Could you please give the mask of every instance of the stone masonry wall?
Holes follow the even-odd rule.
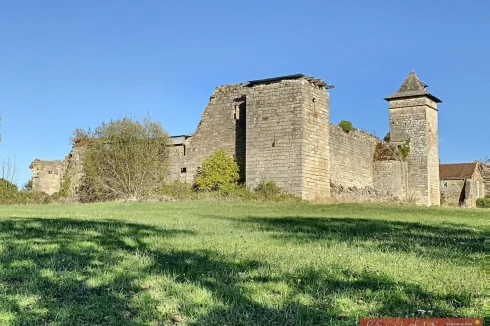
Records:
[[[374,173],[373,157],[376,145],[380,140],[376,137],[366,132],[357,129],[347,133],[340,127],[336,125],[330,124],[329,128],[330,132],[330,178],[332,183],[346,187],[374,187],[373,177]]]
[[[303,188],[304,182],[302,160],[302,149],[304,133],[303,125],[304,105],[307,96],[305,88],[312,87],[306,80],[284,80],[274,84],[258,85],[250,88],[247,97],[246,142],[246,185],[253,190],[262,180],[271,180],[288,192],[292,193],[304,198],[305,194]]]
[[[240,168],[242,181],[245,178],[247,186],[253,189],[263,180],[271,180],[284,189],[305,199],[311,199],[329,196],[329,183],[328,152],[328,139],[329,99],[325,89],[312,84],[302,78],[291,80],[281,80],[273,83],[248,86],[238,84],[218,87],[213,94],[196,131],[183,145],[170,148],[171,172],[171,179],[187,182],[192,182],[204,158],[212,154],[219,149],[223,149],[235,157]]]
[[[317,87],[309,86],[305,88],[305,95],[303,101],[303,145],[303,173],[304,177],[303,194],[304,199],[322,201],[330,197],[330,158],[330,140],[329,117],[330,110],[329,99],[329,94],[323,89]]]
[[[456,179],[454,180],[441,180],[440,183],[441,195],[442,201],[441,199],[441,204],[445,206],[458,206],[465,195],[465,179]]]
[[[408,179],[408,189],[407,196],[417,198],[417,203],[429,206],[432,205],[439,205],[440,201],[439,178],[439,166],[437,144],[437,107],[436,103],[428,98],[422,98],[399,99],[390,101],[390,134],[392,143],[401,145],[408,141],[410,149],[407,160],[409,168]]]
[[[428,141],[427,157],[428,161],[428,169],[429,187],[430,205],[440,205],[440,177],[439,169],[440,163],[438,149],[438,114],[437,107],[433,108],[436,104],[434,101],[431,106],[426,109]]]
[[[374,163],[374,188],[380,190],[384,190],[401,199],[405,199],[406,197],[407,186],[408,168],[407,163],[403,161],[379,161]]]
[[[50,195],[59,191],[60,189],[64,171],[64,165],[62,161],[58,160],[52,161],[48,161],[36,159],[31,163],[30,168],[33,174],[32,179],[32,191],[44,192]]]
[[[240,104],[242,99],[246,93],[247,89],[239,84],[230,85],[217,87],[212,95],[208,104],[202,115],[200,122],[193,136],[185,141],[185,152],[183,146],[174,146],[170,151],[170,158],[171,162],[170,171],[170,175],[171,179],[185,182],[192,183],[197,172],[204,158],[211,155],[218,149],[222,149],[231,155],[235,156],[241,169],[245,164],[244,145],[245,137],[237,137],[237,121],[240,119],[245,119],[245,112],[240,112],[239,116],[235,116],[235,106]]]

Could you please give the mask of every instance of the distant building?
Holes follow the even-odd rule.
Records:
[[[487,170],[489,166],[479,161],[475,161],[470,163],[440,164],[440,176],[441,202],[443,205],[456,206],[475,207],[477,199],[485,197],[486,193],[485,184],[489,181],[487,178]]]

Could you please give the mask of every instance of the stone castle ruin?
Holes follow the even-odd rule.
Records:
[[[390,138],[388,142],[366,132],[356,129],[349,131],[330,123],[329,89],[334,87],[319,79],[299,74],[259,80],[217,87],[211,97],[194,134],[171,137],[170,158],[171,162],[170,179],[191,183],[204,158],[223,148],[235,158],[240,168],[241,178],[249,188],[253,189],[263,180],[273,181],[285,190],[306,200],[321,201],[336,199],[347,201],[378,201],[401,200],[428,206],[440,204],[440,190],[438,140],[438,105],[441,101],[427,91],[427,87],[412,71],[397,91],[384,99],[389,103]],[[33,176],[33,189],[50,193],[60,190],[65,174],[70,173],[72,182],[80,179],[82,156],[80,149],[75,148],[64,161],[45,161],[35,160],[31,165]],[[70,164],[77,166],[68,172],[67,168]]]

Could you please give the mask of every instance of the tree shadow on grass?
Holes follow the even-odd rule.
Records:
[[[317,241],[321,241],[325,243],[332,243],[345,242],[354,246],[369,246],[377,250],[411,253],[424,257],[458,261],[460,263],[474,263],[477,255],[482,255],[484,251],[484,234],[483,229],[479,232],[460,225],[444,225],[436,226],[419,223],[358,218],[278,217],[279,218],[250,216],[243,218],[231,218],[220,216],[204,216],[208,218],[217,219],[246,226],[253,230],[260,230],[269,232],[273,238],[291,243],[299,243]]]
[[[314,325],[329,323],[356,324],[359,311],[367,311],[372,316],[407,316],[418,309],[430,306],[436,316],[453,316],[458,314],[458,304],[469,305],[466,296],[458,294],[436,295],[425,290],[421,286],[392,279],[375,271],[349,271],[337,266],[329,270],[304,269],[293,275],[273,267],[274,262],[239,259],[208,250],[189,251],[161,248],[155,249],[149,243],[157,238],[195,236],[192,232],[185,230],[167,230],[156,227],[112,220],[104,221],[86,221],[62,218],[56,219],[17,218],[0,221],[0,319],[4,324],[51,325],[168,325],[173,313],[184,317],[184,323],[196,325]],[[211,300],[196,301],[196,290],[211,296]],[[364,306],[363,310],[346,311],[345,304]],[[171,310],[160,311],[171,301],[176,306]]]

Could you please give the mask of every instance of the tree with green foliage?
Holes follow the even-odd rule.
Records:
[[[152,121],[149,116],[141,121],[137,121],[127,117],[117,120],[112,120],[108,123],[103,123],[90,135],[93,139],[87,147],[84,163],[85,177],[81,189],[85,194],[85,201],[103,200],[119,198],[126,199],[139,199],[155,191],[163,186],[168,176],[168,161],[167,148],[169,144],[169,136],[159,122]]]
[[[227,187],[236,185],[239,178],[239,168],[237,162],[223,150],[218,150],[210,156],[204,159],[201,169],[198,172],[195,178],[195,185],[199,190],[210,191],[215,191],[224,189]]]
[[[25,191],[32,191],[32,178],[30,179],[24,184],[22,189]]]

